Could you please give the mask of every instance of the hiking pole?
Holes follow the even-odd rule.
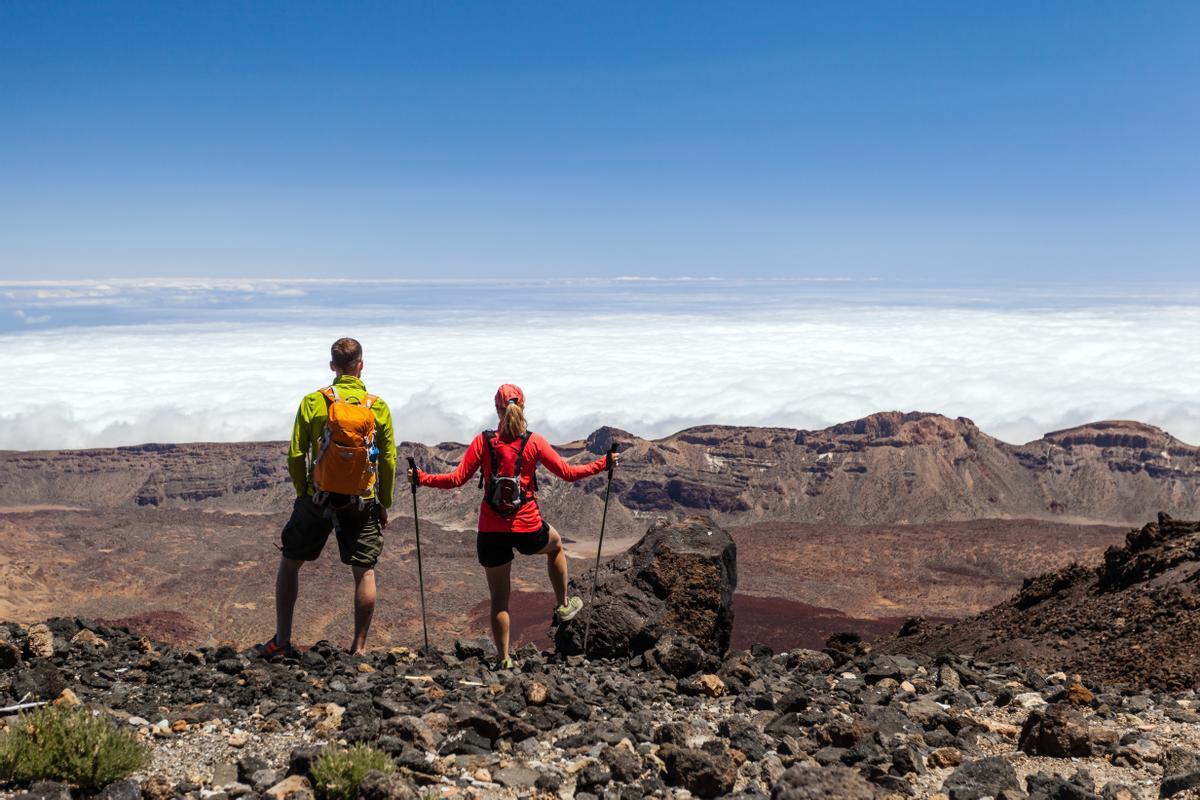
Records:
[[[411,487],[414,521],[414,526],[416,537],[416,551],[417,555],[421,613],[424,638],[424,647],[427,654],[430,650],[427,625],[423,577],[423,573],[417,500],[418,477],[414,458],[410,456],[407,459],[411,473],[410,483]]]
[[[619,446],[614,441],[610,446],[607,455],[607,467],[608,478],[605,492],[599,540],[591,590],[588,603],[589,608],[583,643],[583,654],[587,656],[587,646],[590,633],[591,620],[594,613],[593,603],[597,587],[599,569],[610,493],[615,466],[614,456]]]

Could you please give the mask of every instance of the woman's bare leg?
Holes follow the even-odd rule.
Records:
[[[508,608],[511,586],[510,580],[511,562],[501,566],[485,568],[491,603],[491,627],[493,637],[501,662],[509,657],[509,645],[510,623]]]
[[[549,530],[549,540],[545,548],[538,552],[547,555],[547,566],[549,578],[553,588],[558,606],[565,606],[568,583],[568,571],[565,553],[560,534],[551,526]]]

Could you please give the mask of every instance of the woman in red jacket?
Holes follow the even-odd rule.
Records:
[[[491,598],[491,626],[501,668],[512,668],[509,652],[509,621],[510,573],[515,550],[523,555],[544,554],[557,603],[556,614],[561,622],[574,618],[584,605],[580,597],[567,598],[567,564],[560,534],[542,518],[537,503],[536,467],[540,462],[561,479],[573,482],[605,471],[608,457],[584,465],[568,465],[541,435],[528,431],[524,414],[525,397],[519,387],[508,383],[499,388],[494,399],[499,421],[497,431],[485,431],[474,438],[456,469],[452,473],[434,474],[416,471],[419,485],[448,489],[463,486],[479,468],[485,495],[481,503],[477,539],[477,555],[485,570]]]

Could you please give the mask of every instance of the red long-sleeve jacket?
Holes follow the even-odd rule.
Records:
[[[606,458],[582,465],[569,465],[540,434],[531,433],[522,456],[521,485],[528,500],[514,516],[508,517],[498,513],[485,500],[481,501],[478,530],[482,532],[529,533],[540,531],[543,523],[536,499],[531,488],[537,465],[541,462],[553,473],[564,480],[573,482],[602,472],[606,466]],[[474,438],[454,472],[437,474],[418,471],[418,483],[425,486],[448,489],[463,486],[479,468],[490,469],[490,464],[486,465],[484,434],[480,433]],[[495,448],[501,475],[513,475],[519,441],[502,437],[495,440]]]

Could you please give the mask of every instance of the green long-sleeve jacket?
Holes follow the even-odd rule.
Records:
[[[314,493],[311,478],[311,469],[326,425],[328,400],[317,390],[305,396],[301,402],[295,419],[288,457],[288,470],[299,496]],[[386,508],[391,506],[396,467],[395,437],[390,409],[381,397],[372,406],[376,422],[376,445],[379,451],[377,486],[378,501]],[[361,401],[367,391],[361,379],[351,376],[340,376],[332,382],[342,397],[352,397]]]

